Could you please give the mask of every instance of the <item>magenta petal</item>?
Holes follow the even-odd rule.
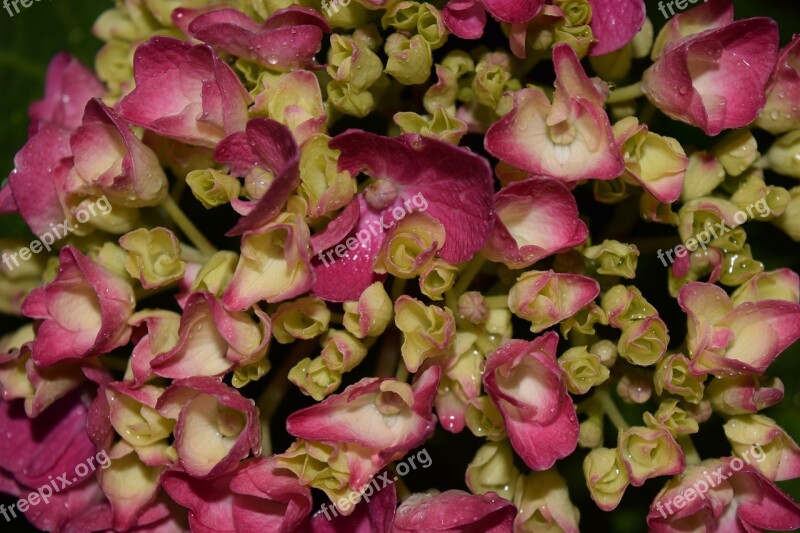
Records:
[[[169,496],[180,505],[189,509],[189,523],[192,531],[199,533],[218,533],[227,532],[234,533],[236,530],[233,516],[235,495],[229,490],[229,485],[232,475],[230,474],[210,480],[198,480],[179,470],[169,470],[162,475],[161,484]]]
[[[513,448],[530,468],[537,471],[549,469],[558,460],[571,454],[577,446],[579,425],[572,400],[561,377],[561,371],[556,361],[557,333],[549,332],[530,342],[513,340],[503,345],[490,355],[487,361],[483,382],[487,392],[503,417]]]
[[[276,469],[272,458],[261,457],[243,463],[230,480],[230,490],[237,495],[234,501],[233,516],[237,531],[263,531],[292,532],[305,520],[311,509],[312,501],[310,490],[299,483],[296,477],[284,470]]]
[[[442,19],[449,30],[458,37],[471,40],[478,39],[483,35],[484,28],[486,24],[486,12],[481,0],[450,0],[442,11]]]
[[[395,533],[429,532],[474,533],[511,533],[514,519],[517,513],[516,506],[491,492],[481,495],[474,495],[458,490],[450,490],[439,494],[414,494],[401,504],[397,511],[393,529]]]
[[[541,7],[545,4],[545,0],[483,0],[486,10],[493,16],[502,22],[517,23],[522,23],[527,22],[534,18]]]
[[[726,129],[743,127],[754,121],[766,102],[766,89],[777,60],[779,43],[778,26],[771,18],[752,18],[738,21],[688,38],[666,49],[661,58],[644,73],[643,90],[654,104],[668,116],[703,129],[709,135],[716,135]]]
[[[317,255],[311,259],[315,272],[315,280],[312,292],[317,296],[327,301],[340,302],[357,300],[363,291],[374,282],[385,280],[387,276],[373,272],[373,264],[384,239],[384,235],[379,216],[366,205],[363,196],[359,196],[344,209],[340,215],[329,224],[325,231],[312,237],[312,244]],[[353,250],[346,249],[344,255],[336,254],[336,246],[342,246],[351,238],[358,240],[357,247]],[[365,239],[356,239],[359,234],[369,236]]]
[[[341,151],[339,168],[350,172],[354,176],[363,171],[374,178],[390,180],[399,190],[397,205],[419,194],[428,204],[424,211],[443,224],[446,231],[445,245],[440,252],[442,258],[451,263],[458,263],[471,258],[486,243],[492,224],[492,172],[485,159],[467,150],[444,142],[414,134],[406,134],[394,139],[356,130],[349,130],[331,140],[330,147]]]
[[[381,383],[388,379],[366,378],[348,387],[341,393],[330,396],[321,402],[291,414],[286,421],[287,431],[294,436],[305,439],[341,442],[353,442],[372,449],[384,456],[389,456],[399,451],[407,451],[425,442],[435,430],[436,416],[431,412],[441,372],[438,367],[431,367],[421,374],[413,386],[413,406],[404,408],[401,413],[393,416],[386,416],[379,412],[375,405],[376,399],[381,392]]]
[[[619,49],[631,41],[643,26],[646,16],[645,2],[641,0],[590,0],[592,11],[592,18],[590,24],[592,31],[597,42],[590,50],[590,55],[595,56],[606,54]]]
[[[306,523],[305,527],[301,529],[302,533],[391,533],[397,504],[396,488],[393,483],[372,496],[368,503],[362,503],[356,506],[354,511],[349,515],[340,515],[331,519],[322,512],[318,512]]]
[[[223,9],[198,15],[187,27],[192,36],[230,54],[253,61],[268,68],[283,71],[314,67],[314,55],[320,51],[323,33],[331,31],[328,24],[320,14],[313,10],[296,6],[292,6],[273,13],[261,27],[245,14],[232,9]]]
[[[40,129],[43,124],[49,122],[67,129],[75,129],[80,125],[86,104],[92,98],[104,95],[105,89],[90,70],[85,67],[76,59],[63,52],[53,58],[48,67],[44,98],[33,103],[29,108],[29,115],[32,121],[29,130],[31,136]]]
[[[14,198],[13,193],[9,184],[7,184],[0,188],[0,215],[10,214],[14,214],[18,213],[18,207]]]
[[[72,166],[69,140],[70,132],[62,127],[55,124],[46,123],[41,125],[38,131],[14,157],[15,168],[9,176],[8,188],[13,193],[13,197],[20,214],[33,232],[40,235],[51,229],[49,225],[63,223],[66,216],[61,200],[64,194],[64,184],[67,175]]]
[[[215,159],[220,162],[230,164],[235,173],[244,174],[255,166],[267,168],[275,175],[275,179],[268,189],[246,216],[242,217],[239,221],[226,235],[230,236],[239,235],[248,231],[255,231],[277,216],[291,194],[299,183],[299,149],[289,129],[275,120],[259,118],[249,121],[244,132],[237,132],[221,141],[215,152]]]

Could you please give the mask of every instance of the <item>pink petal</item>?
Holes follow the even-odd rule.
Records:
[[[483,31],[486,24],[486,13],[481,0],[450,0],[442,11],[442,19],[449,30],[459,38],[472,40],[478,39],[483,35]]]
[[[414,532],[511,533],[513,526],[513,521],[517,511],[513,504],[491,492],[481,495],[474,495],[458,490],[451,490],[438,494],[415,494],[405,500],[397,510],[393,531],[397,533]]]
[[[502,22],[517,23],[522,23],[530,21],[544,4],[545,0],[483,0],[486,10],[496,18]]]
[[[495,195],[496,213],[494,226],[484,253],[489,260],[504,263],[511,268],[515,269],[527,267],[546,257],[569,249],[585,241],[588,234],[588,227],[580,219],[576,201],[571,192],[561,183],[545,177],[534,176],[523,181],[513,183]]]
[[[63,52],[55,56],[50,62],[47,72],[44,98],[33,103],[29,108],[29,115],[32,121],[29,130],[31,136],[38,131],[47,122],[71,130],[79,126],[84,113],[84,107],[91,98],[100,97],[105,93],[105,89],[95,76],[92,71],[83,66],[78,60]]]
[[[597,42],[590,50],[590,56],[596,56],[606,54],[621,48],[630,42],[643,26],[646,16],[645,2],[641,0],[590,0],[592,15],[590,26]]]

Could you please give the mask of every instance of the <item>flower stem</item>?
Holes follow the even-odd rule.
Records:
[[[482,254],[478,254],[468,263],[458,280],[453,289],[453,291],[457,297],[464,293],[480,271],[485,261],[485,258]]]
[[[639,82],[632,85],[614,90],[610,95],[607,101],[608,104],[623,102],[636,99],[637,98],[643,96],[642,83]]]
[[[391,288],[391,292],[390,296],[392,301],[396,302],[404,293],[407,280],[400,278],[394,278]]]
[[[183,212],[178,205],[172,198],[168,196],[165,201],[161,204],[169,216],[198,250],[207,256],[209,256],[217,252],[216,248],[212,244],[197,228],[194,224]]]
[[[406,366],[404,362],[401,357],[398,366],[396,376],[397,381],[402,382],[407,382],[409,375],[409,371]]]
[[[628,429],[630,427],[616,405],[607,389],[599,389],[596,394],[597,397],[600,401],[605,414],[616,428],[618,431],[622,432]]]

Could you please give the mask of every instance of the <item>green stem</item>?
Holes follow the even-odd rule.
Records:
[[[453,291],[457,297],[464,293],[481,269],[485,261],[485,257],[481,254],[477,254],[467,265],[453,288]]]
[[[503,309],[508,307],[508,294],[501,294],[503,295],[488,296],[484,298],[487,308],[494,309]]]
[[[614,90],[610,95],[607,101],[608,104],[630,101],[643,96],[642,83],[639,82],[632,85]]]
[[[407,280],[400,278],[394,278],[391,289],[391,298],[394,303],[398,298],[404,294],[406,284]]]
[[[212,244],[197,228],[194,224],[183,212],[178,205],[169,195],[161,205],[170,217],[180,229],[199,251],[207,256],[209,256],[217,252],[216,248]]]
[[[445,302],[446,306],[450,309],[455,317],[459,317],[458,306],[458,298],[455,293],[453,289],[450,289],[445,292]]]
[[[618,431],[622,432],[628,429],[630,427],[616,405],[607,389],[599,389],[596,394],[602,405],[605,414],[616,428]]]
[[[396,377],[397,381],[402,382],[407,382],[409,375],[409,371],[406,366],[403,360],[400,359],[395,377]]]

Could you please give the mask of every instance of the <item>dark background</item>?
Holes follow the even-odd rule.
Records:
[[[0,168],[0,181],[4,181],[13,164],[13,156],[25,142],[28,123],[27,106],[42,96],[47,63],[57,51],[65,50],[78,57],[85,65],[92,66],[94,57],[101,44],[91,33],[92,24],[98,15],[113,4],[110,0],[41,0],[12,17],[0,7]],[[635,532],[644,530],[644,520],[650,501],[666,480],[660,477],[639,488],[629,488],[618,510],[609,514],[598,511],[588,497],[579,468],[584,452],[559,463],[559,470],[568,480],[573,501],[582,511],[581,523],[583,531]],[[424,490],[430,487],[467,489],[463,481],[464,469],[481,443],[466,431],[455,438],[441,431],[426,445],[433,462],[431,469],[409,473],[406,480],[411,490]],[[763,412],[776,420],[796,439],[800,438],[800,346],[795,345],[774,364],[769,373],[780,377],[786,386],[786,397],[780,405]],[[665,292],[666,272],[651,254],[643,254],[639,265],[640,279],[636,280],[648,299],[658,308],[672,329],[673,343],[682,340],[685,321],[675,303]],[[753,256],[764,262],[767,270],[787,266],[800,272],[800,246],[765,224],[752,224],[747,227],[748,241],[753,247]],[[782,45],[786,44],[794,32],[800,32],[800,14],[795,1],[765,0],[735,0],[736,19],[760,15],[774,18],[780,23]],[[703,427],[702,437],[695,439],[702,456],[720,456],[730,452],[721,429],[721,420],[714,419]],[[701,146],[708,142],[696,129],[685,127],[657,117],[653,130],[673,135],[683,142],[694,142]],[[27,229],[16,217],[0,217],[0,236],[27,235]],[[646,0],[651,18],[658,29],[665,22],[654,0]],[[800,500],[800,480],[778,483],[782,488]],[[0,518],[0,530],[26,531],[29,527],[20,519],[6,526]],[[15,320],[0,314],[0,334],[10,329]],[[636,410],[625,413],[631,423],[638,418]],[[278,449],[286,437],[276,435]],[[798,183],[790,180],[780,184],[789,187]],[[762,154],[767,146],[761,145]]]

